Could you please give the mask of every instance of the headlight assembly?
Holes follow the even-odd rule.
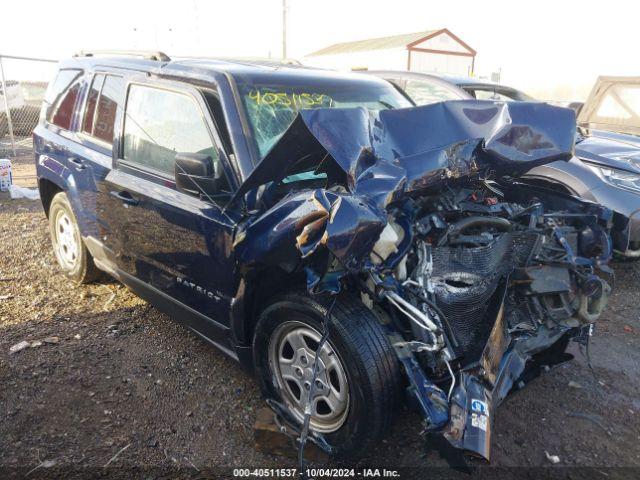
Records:
[[[637,193],[640,193],[640,174],[629,172],[622,170],[604,167],[588,164],[589,167],[601,178],[610,185],[623,189]]]

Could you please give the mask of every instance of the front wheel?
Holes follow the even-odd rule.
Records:
[[[64,274],[73,281],[77,283],[89,283],[99,278],[100,272],[95,265],[91,256],[82,240],[75,216],[65,192],[59,192],[52,199],[49,210],[49,220],[51,241],[56,259]]]
[[[328,443],[334,447],[337,456],[359,456],[379,441],[390,425],[396,409],[400,382],[399,364],[392,347],[389,343],[375,315],[360,302],[351,298],[338,298],[331,314],[328,340],[318,352],[326,308],[305,294],[289,294],[277,298],[266,307],[259,318],[254,339],[254,360],[260,386],[265,397],[275,399],[287,408],[291,418],[302,424],[307,401],[311,406],[310,430],[324,435]],[[318,366],[314,390],[312,388],[313,366],[317,360]],[[310,401],[309,396],[312,390],[316,392]]]

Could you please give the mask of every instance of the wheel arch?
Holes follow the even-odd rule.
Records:
[[[38,181],[38,187],[41,201],[45,214],[48,219],[50,206],[53,198],[57,193],[66,191],[60,185],[46,178],[40,178]]]
[[[253,366],[251,350],[253,337],[256,325],[263,308],[267,305],[269,299],[277,295],[306,288],[306,278],[303,271],[287,272],[283,267],[273,266],[250,272],[241,279],[236,297],[232,300],[231,309],[231,324],[232,332],[241,363],[245,367],[251,370]]]

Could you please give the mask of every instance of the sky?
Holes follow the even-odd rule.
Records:
[[[473,1],[379,0],[288,0],[288,57],[298,58],[333,43],[442,28],[447,28],[477,51],[476,74],[486,76],[499,69],[503,83],[522,89],[543,99],[566,100],[583,100],[599,75],[640,75],[640,60],[637,37],[640,4],[630,1],[612,0],[592,6],[587,1],[561,0],[512,1],[494,0]],[[280,57],[282,49],[282,0],[183,0],[179,1],[93,0],[22,0],[6,2],[1,13],[5,19],[0,30],[0,54],[61,59],[83,49],[149,49],[166,51],[167,55]],[[5,61],[6,76],[20,69],[27,69],[25,62]]]

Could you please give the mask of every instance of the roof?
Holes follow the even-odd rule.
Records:
[[[61,68],[74,68],[109,67],[149,73],[158,75],[171,74],[179,76],[202,75],[209,73],[243,73],[275,71],[280,72],[292,72],[312,69],[309,67],[303,66],[291,60],[284,61],[264,59],[218,58],[204,57],[178,57],[172,60],[162,61],[126,56],[113,55],[104,57],[92,56],[76,56],[72,58],[62,60],[60,64]]]
[[[349,42],[337,43],[312,53],[306,56],[315,56],[339,54],[360,51],[380,50],[406,47],[411,44],[419,41],[435,34],[446,31],[443,29],[437,29],[411,33]]]
[[[182,78],[189,81],[211,82],[218,75],[235,77],[244,81],[250,79],[257,82],[287,82],[295,80],[320,84],[324,82],[334,84],[338,82],[363,82],[363,76],[355,73],[347,72],[340,72],[304,66],[293,63],[284,63],[274,60],[221,59],[215,58],[198,57],[179,59],[167,61],[159,61],[122,56],[106,57],[95,57],[85,56],[63,60],[60,64],[60,68],[92,68],[103,67],[121,69],[146,73],[154,75]],[[373,79],[366,79],[364,83],[372,83]],[[384,81],[376,79],[376,83]]]

